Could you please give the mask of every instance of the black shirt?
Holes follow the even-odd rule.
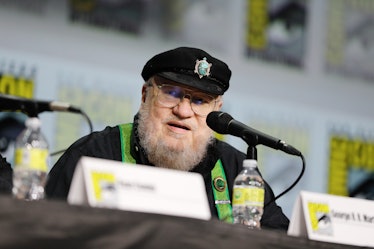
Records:
[[[49,173],[48,181],[46,187],[46,194],[48,198],[59,198],[66,199],[69,191],[72,179],[77,162],[82,156],[86,156],[106,159],[111,160],[122,161],[121,144],[119,126],[107,127],[102,131],[93,133],[80,139],[69,147],[65,153],[61,156]],[[213,217],[218,217],[217,211],[214,202],[214,198],[212,186],[211,171],[219,158],[222,162],[226,176],[229,193],[231,198],[234,180],[242,169],[242,165],[246,155],[225,142],[216,139],[213,144],[209,146],[207,156],[191,171],[199,173],[203,176],[211,212]],[[287,230],[289,221],[283,213],[281,209],[275,202],[272,202],[265,207],[261,222],[262,228],[270,228]],[[135,131],[137,126],[135,117],[134,128],[131,137],[131,147],[130,152],[135,159],[137,164],[148,165],[153,166],[149,162],[139,142]],[[274,194],[269,185],[265,182],[265,204],[274,199]]]

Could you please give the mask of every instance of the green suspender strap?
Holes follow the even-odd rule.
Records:
[[[223,166],[221,161],[220,159],[216,162],[215,166],[211,172],[212,180],[212,186],[214,195],[215,203],[218,214],[219,219],[228,223],[233,223],[232,208],[228,189],[226,177],[225,175]]]
[[[218,160],[215,165],[215,166],[211,172],[213,193],[214,195],[215,203],[218,214],[219,219],[229,223],[233,223],[232,213],[232,209],[230,199],[226,178],[222,164],[221,160]],[[132,156],[130,152],[130,141],[131,133],[133,125],[131,123],[119,125],[121,143],[122,159],[123,162],[134,163],[135,165],[136,161]]]
[[[126,123],[128,124],[123,124],[119,125],[120,134],[121,144],[122,160],[123,162],[136,163],[136,161],[132,156],[130,152],[130,146],[131,148],[130,141],[132,130],[133,124],[131,123]]]

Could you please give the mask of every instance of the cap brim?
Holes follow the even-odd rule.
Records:
[[[173,72],[161,72],[157,74],[165,78],[191,87],[196,88],[204,92],[216,95],[223,95],[224,91],[222,88],[214,83],[213,84],[214,80],[205,76],[200,79],[198,75],[196,73],[195,75],[181,74]]]

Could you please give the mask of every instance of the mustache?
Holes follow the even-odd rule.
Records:
[[[183,124],[183,126],[189,127],[189,130],[194,131],[196,131],[198,127],[197,126],[196,124],[192,124],[192,122],[187,121],[189,120],[184,120],[177,117],[173,115],[174,116],[171,116],[162,120],[162,123],[167,125],[167,124],[175,122],[175,123],[179,123]]]

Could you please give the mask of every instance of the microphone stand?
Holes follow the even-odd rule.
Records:
[[[257,160],[257,150],[256,146],[258,145],[258,136],[255,135],[244,131],[241,136],[243,140],[247,143],[248,147],[247,150],[247,154],[246,159],[252,159]]]
[[[246,159],[252,159],[257,160],[257,150],[255,146],[253,145],[249,145],[247,149],[247,154]]]

